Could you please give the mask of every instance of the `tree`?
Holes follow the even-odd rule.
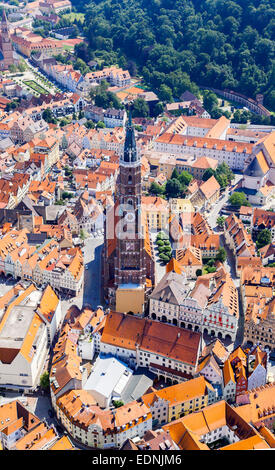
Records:
[[[15,64],[12,64],[8,66],[10,72],[12,73],[16,73],[17,72],[17,68]]]
[[[159,91],[158,96],[161,101],[167,102],[169,103],[173,101],[172,91],[170,87],[164,84],[163,83],[160,87]]]
[[[212,266],[210,267],[209,265],[206,269],[206,270],[208,273],[212,273],[216,272],[216,267]]]
[[[111,108],[120,109],[121,107],[121,103],[120,101],[115,94],[109,91],[103,90],[105,89],[99,88],[98,91],[96,86],[95,90],[93,90],[92,94],[95,93],[94,100],[95,105],[99,107],[105,108]]]
[[[157,240],[168,240],[169,238],[167,234],[165,232],[161,231],[157,234]]]
[[[266,228],[261,231],[260,232],[257,237],[256,244],[257,248],[259,249],[271,243],[272,239],[271,233],[269,229]]]
[[[265,106],[274,106],[274,62],[273,58],[274,26],[274,2],[267,0],[259,2],[255,0],[237,0],[229,1],[191,0],[187,2],[180,0],[155,0],[123,2],[106,0],[85,3],[84,0],[79,0],[75,7],[85,12],[85,20],[83,30],[86,46],[82,43],[75,46],[76,55],[86,63],[94,56],[100,60],[100,67],[116,63],[129,69],[131,75],[142,75],[147,86],[158,94],[167,92],[167,86],[171,90],[173,98],[178,99],[184,91],[188,90],[196,94],[198,90],[197,82],[204,88],[204,106],[217,116],[220,112],[216,95],[208,88],[231,89],[255,98],[257,93],[263,93]]]
[[[188,186],[193,179],[193,177],[189,172],[184,170],[184,171],[181,172],[178,178],[178,179],[182,185],[184,185]]]
[[[247,200],[245,193],[241,192],[235,192],[229,197],[229,201],[232,206],[240,207],[243,206],[250,206],[250,204]]]
[[[216,260],[221,261],[223,263],[225,262],[227,255],[226,257],[226,252],[224,248],[222,247],[220,247],[216,256]]]
[[[175,179],[171,179],[166,182],[165,191],[166,196],[169,198],[176,198],[180,196],[182,192],[182,188],[180,183],[177,179],[173,178]]]
[[[216,219],[218,220],[216,221],[218,226],[222,228],[224,227],[225,219],[225,217],[224,216],[220,216]]]
[[[206,181],[211,177],[214,175],[215,177],[215,171],[211,168],[207,168],[209,169],[205,170],[202,176],[202,180],[205,181]]]
[[[149,115],[149,107],[145,100],[142,98],[137,98],[134,102],[133,106],[132,107],[132,116],[135,117],[148,117]]]
[[[90,129],[94,129],[95,127],[95,125],[93,121],[89,120],[85,122],[84,125],[86,128]]]
[[[154,182],[152,182],[150,187],[149,189],[149,193],[153,194],[157,196],[163,195],[164,191],[164,188],[158,184]]]
[[[212,91],[206,90],[203,93],[203,105],[206,110],[211,114],[211,113],[216,106],[218,105],[218,99],[216,95]]]
[[[40,378],[40,387],[44,390],[48,390],[48,389],[50,385],[49,376],[49,372],[47,371],[43,373]]]
[[[42,114],[42,118],[48,123],[52,123],[56,124],[57,122],[56,118],[55,118],[53,113],[50,108],[46,108],[43,112]]]
[[[104,122],[100,121],[98,121],[96,125],[96,128],[105,128],[106,127]]]
[[[115,408],[118,408],[124,405],[124,402],[121,400],[113,400],[113,405],[114,403]]]
[[[178,170],[175,168],[174,167],[171,177],[171,179],[178,179],[179,175]]]
[[[80,229],[80,238],[81,240],[85,240],[87,237],[87,236],[86,232],[82,229]]]
[[[164,263],[166,263],[172,258],[166,254],[162,253],[161,254],[160,252],[159,257]]]
[[[202,275],[202,270],[201,269],[197,269],[196,272],[196,276],[198,277]]]

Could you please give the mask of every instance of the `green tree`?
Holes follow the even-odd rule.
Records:
[[[182,188],[180,183],[177,179],[173,178],[175,179],[171,179],[166,182],[165,191],[166,196],[169,198],[175,198],[179,197],[182,193]]]
[[[98,121],[96,125],[96,128],[105,128],[106,127],[104,122],[100,121]]]
[[[225,262],[227,255],[226,257],[226,252],[224,248],[222,247],[220,247],[216,256],[216,260],[221,261],[223,263]]]
[[[149,193],[154,195],[159,196],[163,195],[164,191],[164,188],[160,185],[154,182],[152,182],[150,187],[149,189]]]
[[[269,229],[266,228],[259,232],[258,237],[257,235],[256,245],[258,249],[259,249],[271,243],[272,239],[271,233]]]
[[[218,99],[216,95],[216,94],[211,91],[207,90],[206,89],[203,93],[203,105],[206,110],[211,114],[213,110],[218,104]]]
[[[171,179],[175,179],[173,178],[177,179],[179,178],[179,174],[177,169],[175,167],[172,172]]]
[[[250,206],[250,204],[247,200],[245,193],[241,192],[234,192],[229,198],[229,203],[233,206],[239,207],[244,206]]]
[[[169,103],[173,101],[173,98],[172,91],[170,87],[164,84],[163,83],[160,87],[159,91],[158,96],[161,101],[167,102]]]
[[[211,177],[214,175],[215,177],[215,171],[211,168],[207,168],[209,169],[205,170],[202,176],[202,180],[205,181],[206,181]]]
[[[181,172],[178,178],[178,179],[182,185],[184,185],[188,186],[193,179],[193,177],[189,172],[184,170],[184,171]]]
[[[225,219],[225,217],[223,216],[219,216],[218,218],[217,216],[217,221],[216,221],[218,226],[222,228],[224,227]]]
[[[50,108],[46,108],[43,112],[42,114],[42,118],[48,123],[52,123],[56,124],[57,122],[56,118],[55,118],[53,113]]]
[[[85,122],[84,125],[86,128],[90,129],[94,129],[95,127],[95,125],[93,121],[89,120]]]
[[[113,400],[114,407],[117,408],[118,408],[124,405],[124,402],[121,400]]]
[[[132,116],[135,117],[148,117],[149,115],[149,107],[145,100],[142,98],[137,98],[134,102],[133,106],[132,107]]]
[[[49,372],[47,371],[43,373],[40,378],[40,387],[44,390],[48,390],[50,385],[49,376]]]

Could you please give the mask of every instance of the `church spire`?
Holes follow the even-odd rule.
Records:
[[[4,7],[2,14],[2,23],[6,23],[7,25],[8,22],[6,14],[6,11]]]
[[[132,122],[132,117],[131,108],[129,105],[129,115],[128,122],[126,128],[126,134],[124,146],[124,154],[121,160],[127,163],[136,162],[137,160],[137,152],[135,136],[134,130]]]

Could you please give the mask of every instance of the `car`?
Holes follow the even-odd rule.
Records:
[[[52,409],[50,409],[48,410],[48,414],[52,419],[54,417],[54,413]]]
[[[88,270],[89,269],[88,265],[85,265],[85,269]]]

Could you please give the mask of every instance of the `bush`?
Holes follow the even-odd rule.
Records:
[[[49,372],[45,371],[47,372],[44,372],[40,378],[40,387],[45,390],[47,390],[48,389],[50,385],[49,378]]]
[[[159,256],[162,261],[167,262],[170,260],[170,257],[162,253],[159,255]]]
[[[114,400],[113,403],[116,409],[117,408],[118,408],[124,405],[124,402],[121,400]]]
[[[167,240],[169,239],[167,234],[166,234],[163,232],[159,232],[157,236],[157,240]]]

